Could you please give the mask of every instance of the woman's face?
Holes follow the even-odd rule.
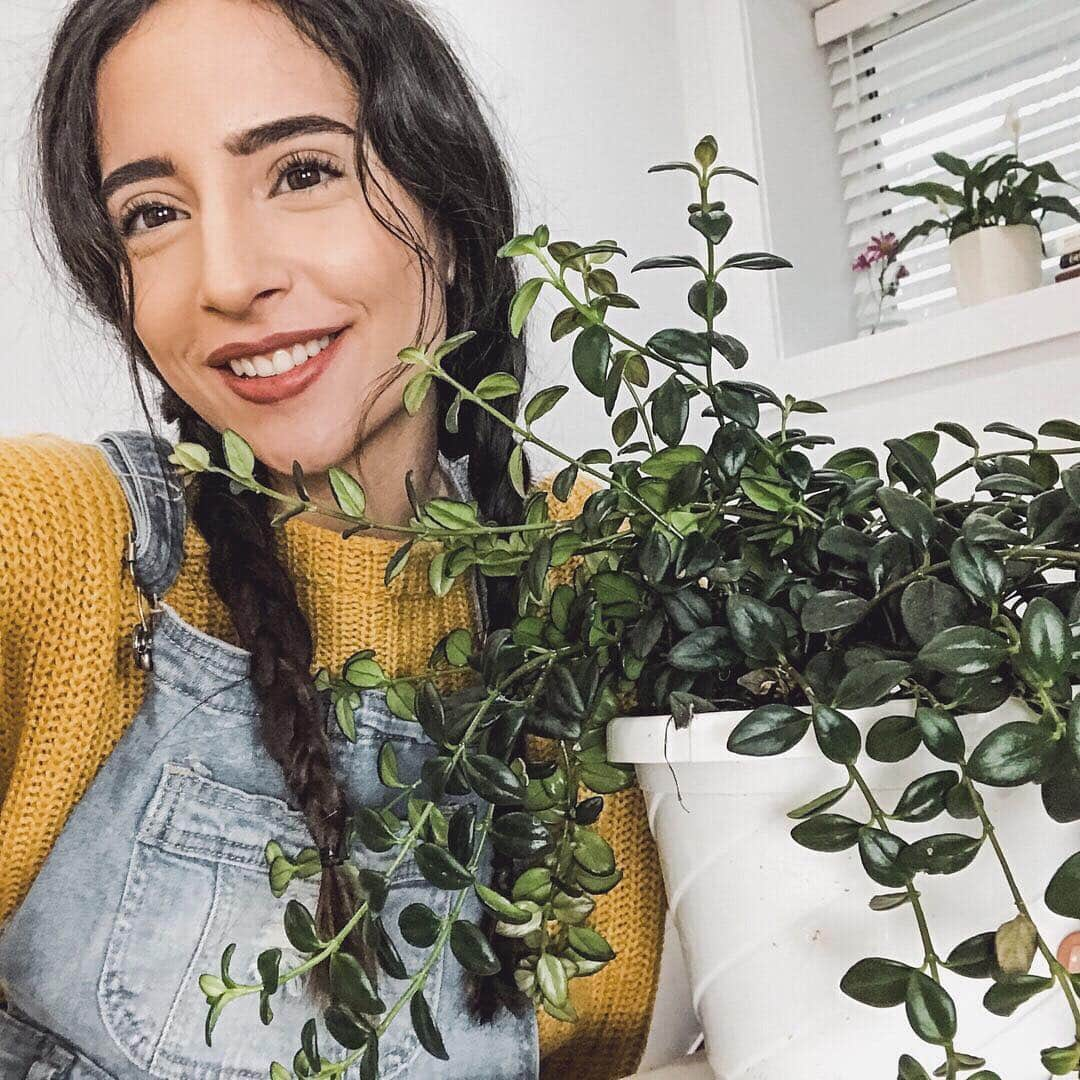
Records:
[[[380,225],[362,194],[354,163],[355,89],[329,57],[302,38],[283,15],[248,0],[160,0],[106,56],[98,77],[99,149],[106,207],[128,250],[134,277],[136,331],[165,382],[216,430],[237,430],[270,468],[286,474],[295,458],[311,473],[349,460],[359,445],[390,444],[432,418],[426,410],[411,418],[401,407],[400,383],[391,385],[371,403],[373,384],[397,365],[396,353],[414,341],[421,310],[421,274],[415,253]],[[369,159],[375,177],[434,254],[439,249],[420,209],[377,161]],[[424,340],[444,337],[444,294],[428,269],[431,310]],[[396,224],[395,212],[369,184],[372,200],[383,215]],[[321,130],[298,131],[295,118],[317,118]]]

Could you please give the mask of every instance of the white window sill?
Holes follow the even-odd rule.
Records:
[[[820,401],[844,393],[927,371],[967,362],[1075,335],[1080,357],[1080,277],[974,306],[955,310],[924,322],[898,327],[806,353],[774,360],[764,380],[778,391]]]

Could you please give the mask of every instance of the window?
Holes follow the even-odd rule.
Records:
[[[959,181],[936,166],[931,155],[941,149],[970,161],[1013,149],[1013,135],[1005,125],[1012,109],[1020,122],[1019,158],[1028,163],[1051,159],[1065,179],[1080,185],[1080,4],[1075,0],[919,0],[884,5],[876,0],[838,0],[818,13],[819,41],[823,34],[831,86],[851,260],[855,258],[873,235],[890,231],[899,236],[934,212],[930,203],[885,191],[886,186],[930,180],[958,186]],[[928,240],[915,240],[901,258],[910,275],[902,280],[895,304],[909,322],[956,307],[945,234],[937,232]],[[1080,231],[1080,226],[1062,214],[1048,214],[1042,233],[1048,250],[1043,272],[1049,280],[1058,261],[1052,241]],[[878,305],[866,273],[853,273],[857,321],[860,331],[872,323]],[[1080,192],[1071,187],[1044,184],[1042,191],[1065,196],[1080,206]]]

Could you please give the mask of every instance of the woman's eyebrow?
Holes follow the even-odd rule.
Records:
[[[354,129],[341,121],[318,114],[305,114],[275,119],[227,137],[223,143],[224,148],[233,156],[249,156],[273,144],[304,134],[331,132],[355,136]],[[144,180],[176,176],[176,165],[169,156],[154,155],[129,162],[110,172],[101,183],[99,193],[102,203],[106,203],[113,194],[124,186]]]

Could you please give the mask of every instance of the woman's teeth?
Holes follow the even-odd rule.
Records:
[[[230,360],[228,364],[235,375],[250,377],[267,377],[285,373],[295,367],[301,365],[327,347],[331,340],[330,335],[301,344],[297,344],[287,349],[278,349],[271,355],[262,355]]]

